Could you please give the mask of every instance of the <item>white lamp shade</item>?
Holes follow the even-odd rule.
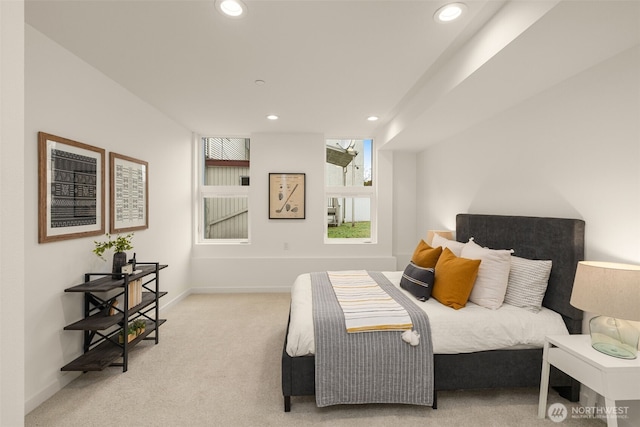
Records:
[[[581,261],[578,265],[575,277],[570,303],[575,307],[594,314],[634,321],[640,321],[640,265],[635,265],[605,262]]]

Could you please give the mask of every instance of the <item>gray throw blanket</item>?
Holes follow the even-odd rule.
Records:
[[[386,331],[347,333],[343,314],[326,272],[311,273],[313,300],[313,315],[316,351],[315,364],[316,404],[321,407],[339,404],[396,403],[432,406],[433,402],[433,355],[429,322],[426,314],[398,289],[380,272],[369,272],[370,276],[391,296],[404,306],[411,318],[414,328],[420,335],[419,346],[412,346],[401,339],[401,331]]]

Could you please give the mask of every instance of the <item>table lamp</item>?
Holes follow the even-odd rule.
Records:
[[[615,357],[634,360],[637,356],[640,331],[627,321],[640,321],[640,265],[634,265],[605,262],[580,261],[576,273],[570,302],[572,306],[591,313],[598,314],[589,322],[591,342],[593,348],[605,354]]]
[[[449,230],[428,230],[427,232],[427,236],[426,243],[430,245],[432,244],[433,239],[434,235],[438,234],[439,235],[444,238],[448,240],[453,240],[453,232]]]

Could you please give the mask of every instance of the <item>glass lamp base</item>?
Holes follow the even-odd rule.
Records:
[[[638,348],[638,344],[640,336],[640,331],[624,320],[603,316],[599,316],[591,319],[590,324],[590,329],[591,343],[593,348],[602,353],[615,357],[625,359],[633,359],[637,358]]]

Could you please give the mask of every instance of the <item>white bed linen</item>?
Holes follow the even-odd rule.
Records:
[[[402,271],[382,272],[393,284],[407,294],[420,307],[428,314],[431,327],[433,351],[437,354],[452,354],[501,349],[532,348],[542,348],[545,335],[558,335],[569,334],[566,326],[558,313],[543,307],[541,311],[535,313],[504,303],[499,309],[491,310],[469,302],[463,309],[455,310],[441,304],[432,298],[424,302],[418,301],[409,293],[401,289],[399,285]],[[312,313],[312,302],[311,279],[309,274],[302,274],[296,278],[291,290],[291,314],[286,351],[292,357],[315,354],[314,331]]]

